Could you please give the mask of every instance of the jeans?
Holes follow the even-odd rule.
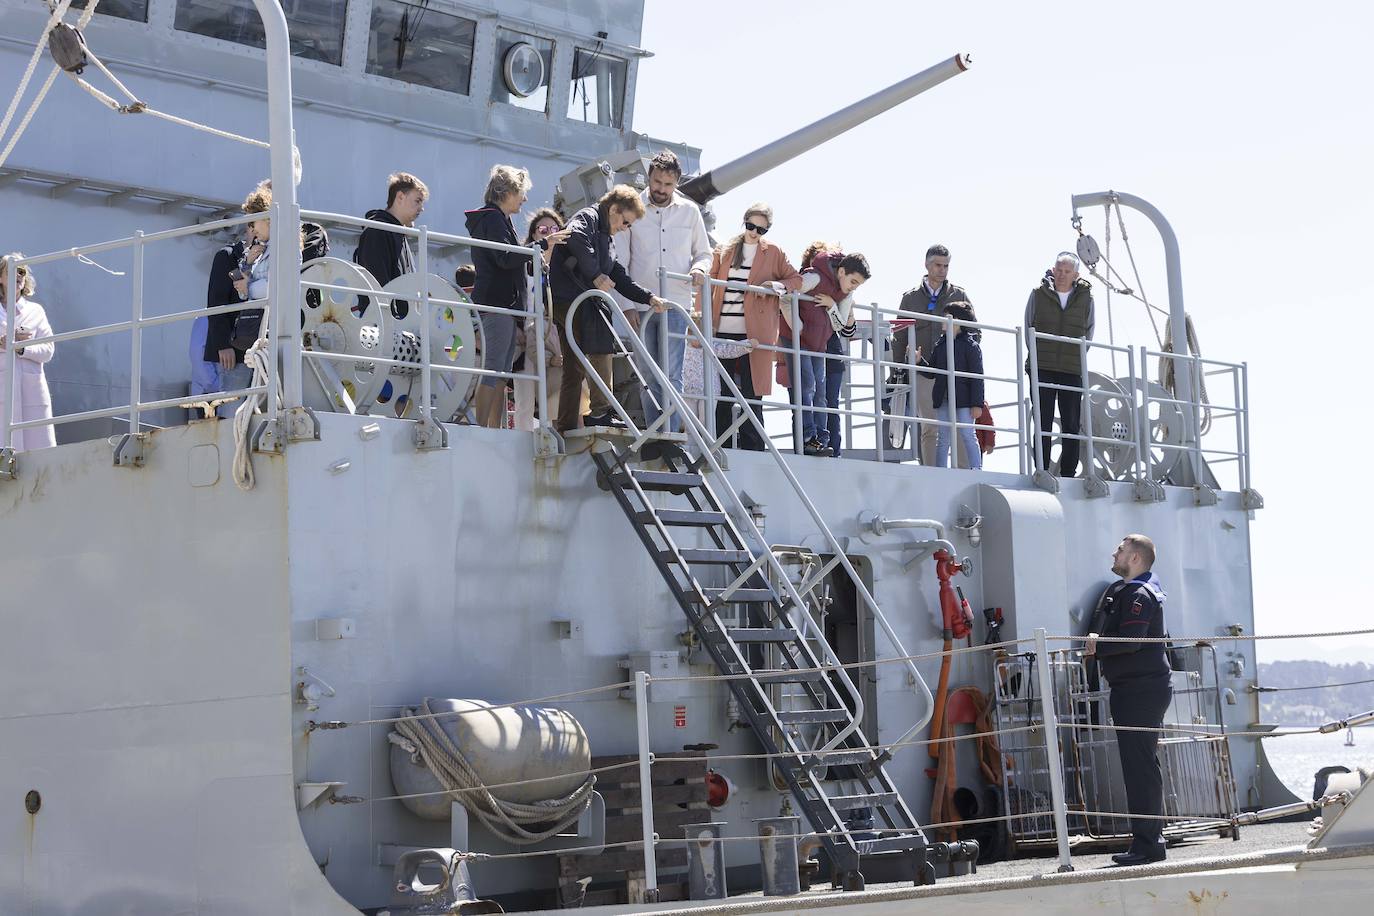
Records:
[[[649,311],[640,313],[640,336],[645,346],[678,392],[682,391],[685,341],[682,335],[686,332],[686,316],[675,308],[663,313]],[[640,393],[646,428],[652,425],[670,404],[670,400],[655,381],[648,367],[640,365],[640,373],[647,385]],[[682,428],[681,418],[675,411],[662,431],[677,432]],[[662,362],[666,346],[666,362]]]
[[[969,459],[969,468],[980,469],[982,456],[976,437],[976,431],[971,427],[961,427],[957,430],[959,439]],[[951,442],[950,428],[946,426],[938,426],[935,462],[935,467],[948,467]],[[966,407],[957,407],[956,412],[957,423],[973,423],[971,409]],[[948,421],[948,403],[937,409],[941,420]]]
[[[799,359],[801,373],[800,404],[803,409],[802,420],[803,441],[819,440],[823,446],[828,439],[828,430],[825,413],[804,409],[815,406],[826,406],[826,360],[824,355],[804,351]]]
[[[840,396],[846,364],[842,359],[826,359],[826,370],[825,393],[826,405],[830,408],[839,408]],[[836,458],[841,454],[841,414],[835,413],[826,415],[825,424],[828,431],[827,443]],[[826,350],[828,355],[841,355],[845,353],[845,343],[838,334],[832,334]]]
[[[252,385],[252,369],[240,361],[233,369],[228,371],[220,370],[219,386],[221,391],[231,391],[246,388]],[[219,405],[216,409],[216,415],[222,418],[231,418],[239,407],[240,401],[236,401]]]

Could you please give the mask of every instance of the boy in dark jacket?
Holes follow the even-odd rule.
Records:
[[[975,328],[955,326],[952,346],[955,372],[969,375],[955,375],[953,383],[953,402],[955,418],[959,424],[958,435],[967,455],[971,469],[981,469],[982,457],[973,423],[981,416],[984,399],[983,361],[980,342],[981,333]],[[948,424],[949,412],[946,402],[950,379],[949,370],[950,341],[943,333],[936,342],[928,361],[929,367],[941,371],[935,378],[931,402],[938,411],[937,422]],[[938,429],[936,452],[936,467],[947,467],[952,439],[950,425],[940,425]],[[958,321],[976,321],[972,307],[964,303],[946,306],[945,313]]]
[[[384,286],[395,278],[414,271],[414,257],[408,240],[404,235],[374,227],[365,227],[361,233],[353,257],[354,262],[368,270],[380,286]],[[388,200],[386,209],[375,209],[367,212],[366,219],[403,227],[412,227],[423,210],[429,194],[427,187],[419,178],[408,173],[398,172],[388,177]],[[408,304],[398,301],[392,304],[393,313],[400,319],[408,312]],[[368,298],[360,297],[358,310],[361,315],[368,306]]]

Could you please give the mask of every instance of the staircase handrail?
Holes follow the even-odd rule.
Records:
[[[684,428],[717,478],[722,482],[749,534],[762,546],[775,573],[803,618],[807,631],[815,632],[831,664],[843,665],[806,609],[806,604],[780,564],[717,460],[714,441],[709,431],[688,404],[684,395],[673,385],[636,333],[629,336],[630,347],[648,358],[637,361],[651,372],[660,389],[672,402],[672,408],[684,418]],[[761,440],[820,531],[822,537],[853,582],[858,595],[906,665],[923,707],[916,723],[891,744],[898,746],[929,723],[934,711],[934,697],[902,643],[850,561],[846,553],[756,415],[746,407],[743,412],[758,431]],[[614,395],[591,366],[572,333],[577,309],[590,297],[601,297],[610,309],[619,307],[607,292],[590,289],[573,300],[565,320],[568,342],[588,377],[597,386],[625,425],[640,441],[650,433],[641,433]],[[707,339],[683,305],[666,299],[667,306],[682,312],[688,333],[696,336],[701,344],[703,364],[723,380],[738,403],[747,405],[744,395],[716,356]],[[864,713],[863,698],[843,667],[836,668],[857,706],[851,723],[821,749],[833,750],[858,728]],[[664,418],[672,411],[664,410]]]

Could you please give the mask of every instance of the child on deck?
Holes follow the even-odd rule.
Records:
[[[720,399],[720,382],[719,373],[715,371],[706,372],[700,339],[689,334],[683,360],[683,395],[690,402],[694,402],[696,415],[704,424],[708,420],[708,401],[706,393],[708,388],[714,398]],[[758,344],[756,339],[736,340],[712,337],[709,342],[716,357],[722,360],[740,358],[752,352]]]
[[[845,349],[839,338],[851,338],[855,331],[855,321],[852,315],[852,293],[872,276],[866,257],[856,253],[847,255],[837,251],[809,252],[812,256],[810,263],[802,273],[803,291],[812,295],[815,301],[801,303],[801,346],[806,352],[800,358],[801,375],[800,402],[802,407],[837,408],[843,366],[841,360],[827,360],[827,354],[838,355]],[[839,414],[828,414],[822,410],[804,410],[802,428],[804,453],[817,456],[839,456]],[[834,384],[828,384],[827,363],[839,363]]]

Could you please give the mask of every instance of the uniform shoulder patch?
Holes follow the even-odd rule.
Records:
[[[1130,609],[1131,614],[1137,616],[1145,612],[1145,605],[1143,599],[1140,597],[1136,597],[1133,602]]]

